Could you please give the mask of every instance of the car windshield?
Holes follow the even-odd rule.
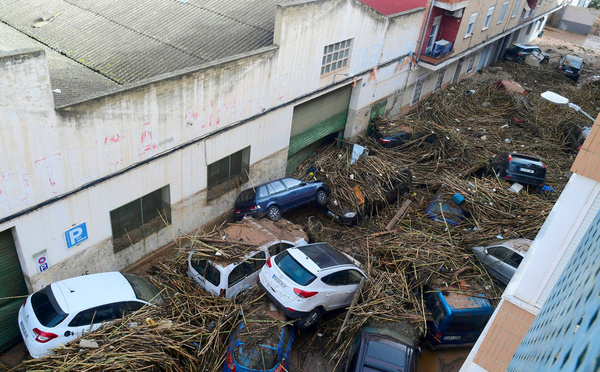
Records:
[[[147,280],[136,275],[131,274],[127,273],[123,273],[123,275],[127,280],[133,289],[137,299],[138,299],[158,305],[164,303],[164,300],[160,294],[156,287]]]
[[[434,319],[434,323],[439,327],[446,315],[446,311],[445,308],[437,294],[433,294],[431,299],[428,305],[432,313]]]
[[[268,346],[248,343],[244,343],[237,346],[234,355],[236,362],[243,367],[254,370],[269,370],[275,367],[279,360],[278,354],[277,350]]]
[[[254,189],[248,189],[241,192],[237,199],[238,202],[245,202],[254,200],[256,193]]]
[[[288,251],[285,251],[275,257],[275,262],[281,271],[292,280],[298,284],[304,286],[309,284],[316,279],[316,276],[311,273],[299,263],[290,255]]]
[[[59,306],[51,289],[51,286],[47,286],[39,291],[34,293],[31,297],[31,302],[33,310],[39,322],[46,327],[53,327],[61,323],[68,315]]]

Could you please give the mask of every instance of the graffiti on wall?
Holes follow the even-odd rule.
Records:
[[[34,170],[37,177],[41,177],[42,180],[47,180],[49,186],[53,194],[56,194],[63,189],[58,184],[64,180],[63,174],[62,153],[57,153],[34,161]]]

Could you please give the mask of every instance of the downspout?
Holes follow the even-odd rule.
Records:
[[[425,22],[422,26],[421,38],[420,39],[418,43],[418,47],[416,61],[418,62],[420,58],[422,47],[423,40],[425,39],[425,34],[427,30],[427,26],[429,23],[432,12],[433,6],[433,1],[436,1],[434,0],[429,0],[428,2],[428,6],[429,8],[427,17]]]

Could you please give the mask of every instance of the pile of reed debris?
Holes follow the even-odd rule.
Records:
[[[470,247],[510,238],[534,238],[567,182],[574,155],[565,145],[563,135],[565,125],[587,120],[572,110],[551,105],[540,98],[540,93],[549,89],[560,92],[594,116],[600,103],[600,82],[588,82],[576,87],[563,76],[548,68],[537,69],[521,64],[499,62],[499,66],[510,67],[521,84],[531,91],[527,98],[493,88],[498,76],[467,79],[429,96],[411,113],[398,119],[377,118],[375,124],[380,132],[392,132],[398,128],[435,136],[433,143],[413,141],[397,148],[386,148],[369,138],[361,138],[356,142],[370,151],[353,163],[350,146],[330,146],[313,155],[294,173],[297,178],[325,180],[331,189],[330,199],[351,210],[362,210],[362,217],[357,226],[347,227],[339,225],[317,209],[310,215],[289,213],[286,217],[303,226],[313,242],[326,241],[361,261],[369,279],[347,321],[343,313],[328,317],[315,330],[303,331],[306,337],[295,345],[299,365],[312,353],[330,361],[330,370],[341,371],[354,332],[365,323],[385,322],[391,324],[408,323],[419,332],[425,331],[427,314],[423,302],[428,290],[445,286],[456,286],[467,293],[483,291],[496,303],[503,290],[476,261]],[[147,308],[84,337],[97,343],[98,348],[83,348],[77,341],[44,358],[27,362],[18,369],[53,371],[66,370],[93,371],[137,370],[166,371],[219,371],[225,359],[229,335],[245,314],[250,314],[257,301],[264,301],[259,290],[253,290],[232,300],[213,296],[203,291],[185,275],[187,251],[156,265],[149,273],[168,301],[164,308]],[[482,169],[492,157],[502,151],[512,151],[540,157],[547,166],[547,184],[554,190],[538,193],[508,190],[510,184],[491,175],[482,177]],[[436,195],[447,198],[457,193],[463,196],[464,219],[455,227],[429,218],[424,211]],[[209,254],[228,247],[192,236],[191,241],[202,241],[198,254]],[[385,193],[399,183],[405,185],[397,199],[388,197]],[[365,214],[364,205],[373,206]]]

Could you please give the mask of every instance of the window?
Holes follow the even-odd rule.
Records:
[[[500,260],[501,261],[505,261],[509,256],[512,252],[511,250],[505,247],[499,246],[500,247],[496,247],[488,248],[488,253],[492,256]]]
[[[270,194],[275,194],[286,190],[284,185],[279,181],[274,181],[269,184],[272,188],[272,191],[271,189]]]
[[[257,271],[260,270],[266,261],[266,256],[265,252],[259,252],[253,256],[248,258],[233,269],[229,275],[228,282],[228,286],[230,287],[236,284]]]
[[[512,12],[511,18],[515,18],[518,13],[520,9],[521,5],[521,0],[517,0],[516,5],[515,3],[515,8],[513,10],[513,14]]]
[[[250,150],[250,146],[246,148],[208,165],[207,174],[208,172],[207,199],[210,201],[238,187],[242,184],[248,181],[249,166]]]
[[[321,75],[324,75],[334,71],[339,70],[348,66],[350,51],[352,43],[352,39],[351,39],[329,45],[324,47],[322,62]]]
[[[314,275],[293,258],[287,251],[285,251],[275,257],[275,263],[283,273],[296,283],[302,286],[306,286],[315,280],[316,276]]]
[[[274,256],[289,248],[293,247],[294,245],[287,243],[282,242],[274,244],[268,248],[269,254],[270,256]]]
[[[468,37],[472,35],[474,28],[475,23],[477,18],[478,13],[476,12],[472,14],[471,13],[470,19],[465,36],[466,37]]]
[[[542,5],[542,1],[544,0],[538,0],[537,7],[540,7]]]
[[[531,32],[533,27],[533,23],[530,23],[527,29],[526,35],[527,34],[528,36]]]
[[[438,16],[434,18],[434,19],[431,30],[428,40],[426,48],[426,53],[431,53],[433,50],[434,44],[436,40],[438,31],[439,30],[439,26],[441,22],[441,16]]]
[[[515,252],[511,254],[511,255],[506,262],[511,266],[514,268],[518,268],[523,258],[522,256]]]
[[[88,325],[101,323],[105,321],[109,321],[113,320],[119,316],[114,312],[113,304],[108,305],[103,305],[98,307],[83,311],[76,315],[73,319],[69,324],[69,326],[74,327],[84,326]]]
[[[488,28],[492,18],[495,8],[495,6],[491,6],[488,10],[484,24],[483,30]]]
[[[282,179],[283,184],[284,183],[288,190],[290,190],[300,186],[302,183],[301,181],[291,178],[286,178]]]
[[[503,22],[506,12],[509,2],[510,1],[505,1],[502,6],[499,17],[497,23],[499,24]]]
[[[215,268],[213,264],[203,259],[198,260],[192,260],[191,264],[194,269],[209,282],[215,286],[219,286],[220,282],[220,272]]]
[[[326,284],[334,286],[351,285],[356,285],[360,283],[362,276],[358,271],[354,270],[343,270],[328,275],[320,279]]]
[[[165,227],[171,223],[170,190],[169,186],[164,187],[116,209],[110,212],[114,252],[116,253],[144,239]]]

